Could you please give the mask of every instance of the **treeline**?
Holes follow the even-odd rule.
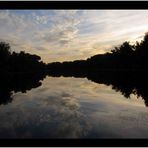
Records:
[[[40,80],[43,80],[47,74],[50,76],[70,76],[82,78],[86,78],[94,82],[101,84],[112,85],[113,89],[122,93],[125,97],[129,98],[131,94],[135,94],[139,97],[140,95],[144,100],[146,105],[148,106],[148,95],[147,91],[148,77],[147,78],[148,72],[148,33],[146,33],[142,41],[134,43],[136,44],[132,46],[129,42],[125,42],[121,45],[112,49],[110,53],[100,54],[91,57],[86,60],[81,60],[61,62],[56,62],[47,64],[43,63],[38,55],[33,55],[22,51],[18,53],[11,51],[10,45],[4,42],[0,42],[0,83],[1,81],[0,89],[3,91],[0,95],[0,104],[6,104],[12,101],[12,91],[17,92],[22,91],[20,92],[25,92],[30,89],[35,88],[41,85]]]
[[[121,45],[117,47],[116,47],[109,52],[108,53],[95,55],[85,60],[80,60],[61,62],[55,62],[47,64],[43,63],[41,60],[40,56],[34,54],[34,55],[22,51],[18,53],[14,52],[11,51],[10,46],[9,44],[4,42],[0,42],[0,71],[7,72],[15,73],[16,72],[22,72],[43,71],[47,69],[49,73],[63,72],[67,73],[72,72],[84,73],[88,71],[94,71],[119,70],[148,70],[148,39],[148,33],[146,33],[142,41],[141,42],[137,42],[133,45],[126,41]]]
[[[36,55],[31,55],[33,54],[26,53],[23,51],[22,51],[18,53],[14,52],[14,51],[12,52],[9,44],[4,42],[0,42],[0,71],[4,73],[8,72],[9,73],[24,73],[28,72],[43,71],[46,67],[45,63],[42,62],[40,56]]]
[[[1,89],[0,98],[0,104],[6,104],[12,101],[13,100],[12,93],[13,95],[12,91],[15,92],[20,92],[24,93],[28,90],[41,86],[41,80],[43,80],[46,76],[46,64],[42,62],[40,56],[33,54],[26,53],[23,51],[18,52],[20,53],[13,52],[15,51],[12,52],[9,44],[4,42],[0,42],[0,91]]]
[[[97,71],[104,70],[104,71],[109,70],[148,70],[148,33],[146,33],[143,40],[141,42],[137,42],[133,45],[126,41],[121,45],[117,47],[116,47],[109,52],[104,54],[99,54],[91,57],[86,60],[81,60],[62,62],[57,62],[49,63],[48,66],[49,72],[53,72],[53,71],[57,72],[59,71],[66,72],[70,71],[77,72],[81,72],[97,70]]]

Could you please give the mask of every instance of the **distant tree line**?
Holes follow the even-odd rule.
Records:
[[[119,46],[115,47],[109,52],[108,53],[95,55],[85,60],[80,60],[61,62],[56,62],[50,63],[47,65],[48,69],[48,73],[50,76],[59,77],[59,76],[70,77],[68,76],[79,78],[87,78],[87,79],[100,84],[111,85],[113,89],[122,93],[126,98],[130,98],[130,94],[134,94],[138,97],[142,97],[144,101],[146,106],[148,106],[148,94],[147,89],[148,79],[147,74],[148,76],[148,33],[146,33],[142,41],[138,42],[137,42],[133,45],[132,45],[127,41],[122,44]]]
[[[0,104],[6,104],[12,101],[13,100],[12,93],[13,95],[12,91],[15,92],[20,92],[24,93],[28,90],[41,86],[42,83],[39,81],[44,79],[46,75],[46,64],[42,62],[40,56],[33,54],[26,53],[23,51],[18,52],[20,53],[13,52],[15,51],[12,52],[9,44],[5,42],[0,42],[0,91],[1,89],[0,98]]]
[[[97,71],[104,70],[102,71],[111,70],[148,70],[148,39],[148,33],[146,33],[143,40],[141,42],[137,42],[133,45],[126,41],[121,45],[117,47],[114,47],[111,51],[104,54],[101,54],[95,55],[85,60],[66,61],[64,62],[55,62],[46,64],[42,62],[40,56],[33,54],[26,53],[22,51],[18,53],[14,52],[11,51],[10,46],[9,44],[4,42],[0,42],[0,71],[9,72],[22,72],[39,71],[37,70],[43,71],[48,68],[48,72],[73,72],[84,73],[87,71]]]
[[[45,68],[45,63],[42,62],[40,56],[34,54],[34,55],[27,53],[26,53],[23,51],[22,51],[18,53],[14,52],[14,51],[12,52],[9,44],[4,42],[0,42],[0,71],[5,73],[8,72],[14,73],[19,72],[21,73],[28,72],[43,71]]]
[[[148,105],[148,94],[147,89],[148,79],[147,74],[148,76],[148,33],[146,33],[143,40],[132,45],[128,42],[125,42],[121,45],[112,49],[110,53],[101,54],[95,55],[85,60],[77,60],[73,61],[57,62],[46,64],[42,62],[40,56],[27,53],[23,51],[18,52],[20,53],[12,52],[9,44],[4,42],[0,42],[0,87],[1,91],[0,96],[0,104],[6,104],[12,101],[12,91],[17,92],[22,91],[20,92],[25,92],[33,88],[39,87],[41,84],[40,80],[43,80],[47,74],[50,76],[70,76],[82,78],[86,78],[94,82],[101,84],[112,85],[112,88],[120,92],[127,98],[129,98],[131,94],[135,94],[139,97],[140,95],[144,100],[147,107]]]
[[[117,47],[115,47],[109,52],[108,53],[95,55],[91,57],[86,60],[81,60],[62,62],[55,62],[47,64],[49,72],[53,72],[53,71],[57,72],[61,71],[65,72],[69,71],[78,72],[82,72],[97,70],[121,70],[148,70],[148,33],[146,33],[143,40],[141,42],[137,42],[133,45],[126,41],[121,45]]]

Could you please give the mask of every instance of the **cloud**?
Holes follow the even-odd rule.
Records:
[[[75,16],[77,11],[68,11],[68,13],[65,11],[61,11],[63,10],[59,11],[58,11],[55,13],[54,20],[52,20],[52,27],[50,29],[43,38],[46,41],[50,43],[50,42],[54,42],[56,45],[56,43],[64,46],[65,45],[66,45],[71,42],[72,42],[73,39],[76,38],[76,37],[78,33],[78,26],[79,22],[76,16]]]
[[[148,18],[148,10],[0,10],[0,28],[1,40],[5,40],[11,43],[15,51],[25,50],[27,52],[40,55],[45,62],[61,61],[66,60],[85,59],[91,55],[99,53],[103,53],[110,50],[110,48],[119,44],[126,40],[133,42],[137,41],[137,37],[143,35],[147,31],[148,25],[147,26]],[[142,38],[138,38],[139,41]]]
[[[49,20],[49,16],[46,16],[42,15],[44,16],[39,16],[34,13],[32,15],[35,22],[35,23],[40,24],[47,24]]]

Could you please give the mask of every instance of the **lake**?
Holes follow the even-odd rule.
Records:
[[[118,91],[118,92],[112,89],[112,85],[108,85],[96,83],[91,81],[86,78],[62,77],[54,77],[46,76],[45,80],[41,80],[42,85],[38,87],[28,90],[24,93],[20,92],[12,92],[13,101],[9,103],[0,105],[0,138],[148,138],[148,109],[145,105],[144,101],[141,97],[137,98],[137,96],[133,94],[130,95],[130,98],[127,98]]]

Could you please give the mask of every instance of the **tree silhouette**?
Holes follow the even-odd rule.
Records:
[[[11,82],[14,87],[10,87],[11,88],[8,92],[11,94],[10,90],[24,90],[25,93],[26,88],[30,88],[29,84],[30,78],[28,82],[29,83],[25,83],[25,87],[22,87],[23,82],[19,83],[18,84],[15,82],[19,79],[13,76],[16,75],[20,78],[19,81],[21,80],[27,81],[26,76],[34,76],[38,74],[42,76],[47,74],[51,76],[61,76],[61,75],[65,76],[86,77],[91,80],[97,83],[102,83],[108,85],[112,85],[113,89],[122,93],[126,98],[130,97],[130,94],[135,93],[139,96],[142,96],[144,99],[146,104],[148,105],[148,97],[147,88],[145,84],[148,84],[148,80],[147,76],[148,72],[148,66],[147,62],[148,56],[148,34],[147,32],[141,42],[137,42],[133,45],[126,41],[119,46],[113,48],[110,53],[101,54],[95,55],[85,60],[68,61],[62,62],[57,62],[45,64],[38,55],[26,53],[23,50],[19,53],[11,52],[9,44],[4,42],[0,42],[0,73],[3,73],[3,76],[12,77]],[[5,86],[9,88],[9,84]],[[16,86],[12,83],[14,83],[18,85]],[[36,86],[40,85],[38,82]],[[7,100],[12,100],[11,98]],[[25,88],[21,89],[20,88]],[[5,97],[8,98],[10,97]]]
[[[0,91],[1,89],[0,98],[0,104],[6,104],[12,101],[14,99],[10,96],[12,95],[12,91],[16,92],[20,91],[24,93],[28,90],[35,88],[41,85],[41,84],[40,80],[44,78],[45,77],[45,73],[46,65],[42,62],[40,57],[39,56],[34,54],[34,55],[22,51],[19,53],[14,52],[13,50],[12,54],[10,49],[11,49],[9,44],[4,42],[0,42]]]
[[[10,47],[9,43],[1,42],[0,43],[0,55],[2,58],[6,58],[7,57],[8,58],[10,56],[11,52],[10,51]]]
[[[146,33],[142,41],[141,42],[137,42],[133,45],[132,45],[128,42],[127,41],[120,45],[113,48],[110,53],[101,54],[95,55],[85,60],[73,61],[72,63],[71,61],[63,62],[50,63],[47,65],[48,69],[48,74],[52,76],[69,76],[80,77],[82,78],[87,77],[88,79],[101,84],[112,85],[112,88],[117,91],[121,92],[126,98],[129,98],[131,94],[136,94],[138,98],[140,95],[144,100],[147,107],[148,105],[148,95],[147,91],[148,77],[147,78],[148,72],[148,61],[147,63],[148,57],[148,33]]]
[[[0,69],[6,69],[7,65],[8,65],[8,61],[11,53],[10,50],[10,45],[9,44],[4,42],[0,42]]]
[[[126,55],[132,54],[133,52],[133,48],[129,43],[129,41],[128,43],[127,41],[123,43],[120,47],[116,47],[112,50],[111,51],[113,54]]]
[[[45,62],[44,64],[41,60],[41,57],[37,55],[33,54],[34,55],[27,53],[23,52],[25,51],[20,51],[20,53],[17,53],[13,51],[12,54],[10,50],[10,46],[9,44],[4,42],[0,42],[0,70],[2,71],[14,73],[15,72],[28,72],[37,71],[41,71],[45,70],[46,66],[45,68]]]

